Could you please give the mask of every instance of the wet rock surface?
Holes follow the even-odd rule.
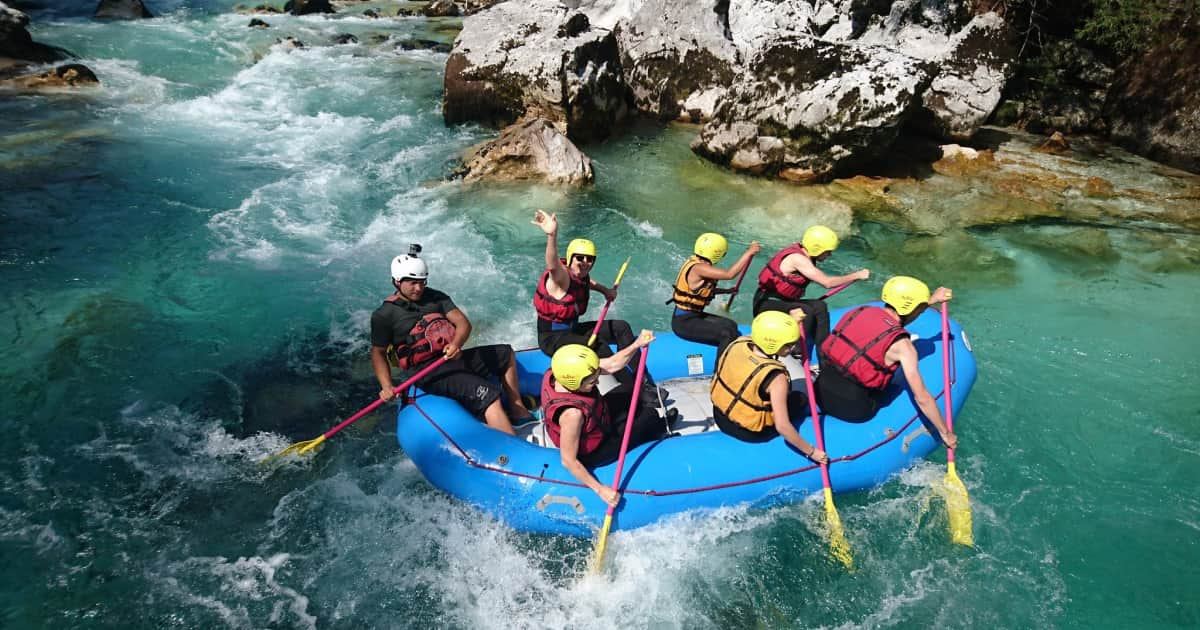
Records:
[[[514,124],[503,130],[499,137],[472,149],[464,159],[462,166],[456,174],[468,182],[486,181],[493,182],[532,181],[576,186],[591,183],[594,178],[591,162],[553,123],[544,119],[531,119]]]

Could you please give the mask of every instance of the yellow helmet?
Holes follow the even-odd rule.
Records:
[[[926,284],[915,278],[907,276],[894,276],[887,281],[883,287],[881,295],[882,300],[894,309],[899,315],[904,316],[910,314],[919,306],[927,303],[931,296],[930,290]]]
[[[719,234],[708,232],[700,235],[695,242],[694,249],[694,253],[699,256],[707,259],[713,264],[718,263],[726,254],[728,250],[728,244],[726,238]]]
[[[579,344],[568,344],[558,349],[554,354],[551,361],[551,370],[556,381],[571,391],[578,390],[584,380],[599,370],[599,363],[597,354],[587,346]]]
[[[836,250],[839,244],[839,239],[835,232],[826,226],[822,225],[816,225],[807,229],[802,238],[802,244],[804,248],[811,257],[819,256],[824,253]]]
[[[576,238],[568,244],[565,257],[568,265],[572,262],[575,255],[584,255],[596,258],[596,249],[594,243],[588,239]]]
[[[795,343],[799,339],[800,333],[798,324],[789,314],[778,311],[764,311],[754,318],[751,327],[751,337],[754,344],[769,355],[776,355],[786,345]]]

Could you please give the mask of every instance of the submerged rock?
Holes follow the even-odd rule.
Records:
[[[99,84],[99,80],[92,70],[81,64],[63,64],[41,72],[0,79],[0,86],[23,90],[35,90],[85,86]]]
[[[1056,155],[1065,153],[1071,148],[1063,134],[1056,131],[1051,136],[1041,143],[1034,147],[1034,151],[1043,153],[1056,154]]]
[[[396,43],[396,47],[403,50],[431,50],[435,52],[448,53],[452,51],[452,44],[425,39],[405,39]]]
[[[549,121],[542,119],[531,119],[510,126],[504,129],[498,138],[483,144],[471,150],[457,173],[467,182],[482,181],[537,181],[555,184],[579,185],[591,183],[594,178],[591,160]]]
[[[466,18],[447,61],[444,80],[443,115],[447,124],[474,121],[505,125],[527,116],[547,119],[563,127],[571,141],[587,142],[605,139],[630,114],[630,97],[622,76],[616,39],[611,31],[594,26],[574,36],[558,37],[559,30],[570,22],[575,12],[553,0],[532,0],[528,2],[506,2]]]
[[[249,22],[248,27],[267,28],[271,26],[266,22],[258,18],[254,18]]]
[[[100,0],[93,17],[100,19],[107,19],[124,20],[150,18],[154,17],[141,0]]]

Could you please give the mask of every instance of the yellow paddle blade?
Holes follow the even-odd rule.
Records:
[[[287,447],[278,453],[266,457],[260,460],[260,464],[266,464],[278,458],[290,455],[304,455],[309,454],[321,444],[325,440],[325,436],[323,435],[311,440],[298,442]]]
[[[825,488],[825,514],[832,555],[849,570],[853,570],[853,560],[848,542],[845,536],[839,515],[833,502],[831,488]]]
[[[607,538],[611,527],[612,519],[611,511],[606,515],[604,523],[597,540],[596,552],[592,566],[592,573],[597,574],[601,571],[606,548]]]
[[[632,257],[628,257],[621,266],[614,282],[614,286],[619,285],[624,274],[630,262],[631,258]]]
[[[957,475],[953,463],[950,463],[944,482],[944,489],[952,541],[956,544],[973,546],[973,535],[972,520],[968,495],[965,486]]]

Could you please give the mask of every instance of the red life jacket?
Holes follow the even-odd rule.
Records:
[[[608,422],[607,408],[603,397],[595,387],[590,395],[571,392],[560,392],[555,388],[552,371],[547,369],[543,379],[541,397],[544,417],[548,434],[555,445],[560,445],[561,428],[557,419],[558,412],[567,408],[576,408],[582,413],[583,419],[578,456],[583,456],[597,449],[604,439]]]
[[[829,365],[848,378],[871,390],[882,390],[889,384],[900,363],[887,366],[885,356],[891,345],[898,339],[909,336],[900,323],[881,307],[861,306],[847,312],[820,347],[820,358],[822,367]]]
[[[457,328],[443,313],[426,313],[414,324],[405,342],[392,345],[387,350],[387,356],[392,363],[401,369],[406,369],[423,364],[441,355],[445,346],[453,341]],[[400,298],[398,294],[385,299],[386,302],[393,302]]]
[[[799,273],[793,273],[785,274],[781,268],[784,258],[793,254],[800,254],[811,259],[805,249],[798,243],[794,243],[775,254],[768,262],[758,276],[759,288],[770,294],[777,295],[789,301],[794,301],[802,298],[810,281],[807,277]]]
[[[556,323],[574,323],[587,310],[590,294],[589,277],[578,278],[568,270],[570,282],[564,295],[560,298],[554,298],[546,290],[546,284],[551,270],[544,270],[538,282],[533,300],[533,304],[539,318]],[[559,260],[566,266],[566,259]]]

